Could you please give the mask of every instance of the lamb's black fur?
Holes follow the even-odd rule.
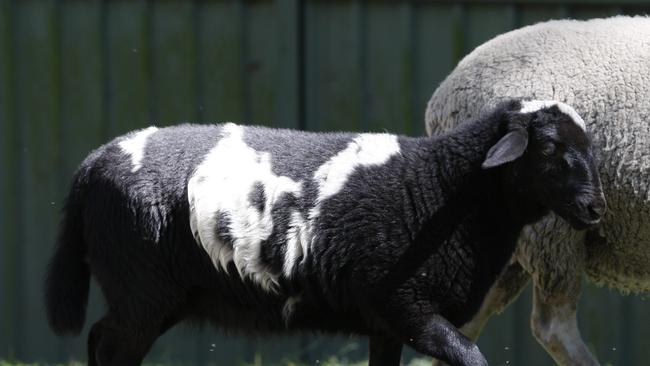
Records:
[[[158,130],[148,141],[141,169],[134,173],[129,160],[117,145],[121,138],[99,148],[86,159],[74,177],[46,283],[46,305],[51,326],[57,334],[78,332],[83,325],[90,273],[98,281],[108,304],[108,314],[93,326],[88,341],[90,365],[138,365],[156,338],[176,323],[186,319],[207,320],[223,328],[257,332],[305,329],[370,335],[372,364],[395,364],[403,342],[422,352],[457,365],[486,365],[477,347],[455,329],[472,318],[488,289],[509,259],[521,228],[557,206],[558,198],[575,198],[574,180],[546,193],[537,191],[532,181],[543,179],[543,167],[557,162],[540,157],[538,145],[548,136],[541,133],[551,125],[570,123],[553,108],[529,114],[518,113],[520,102],[512,101],[447,135],[435,138],[398,137],[400,152],[381,165],[360,167],[351,174],[342,190],[324,201],[314,227],[315,239],[309,252],[289,276],[280,276],[278,288],[269,292],[248,278],[242,278],[231,261],[226,272],[218,270],[190,231],[187,183],[203,158],[220,138],[222,126],[181,126]],[[261,247],[260,258],[269,271],[280,274],[290,208],[305,213],[313,206],[318,188],[311,178],[318,167],[347,146],[354,134],[320,134],[246,127],[244,141],[255,150],[271,152],[273,172],[303,182],[303,196],[287,194],[273,207],[273,232]],[[529,150],[512,162],[499,161],[494,168],[481,169],[492,147],[513,131],[525,134]],[[589,141],[576,126],[555,139],[571,145],[590,158]],[[247,199],[263,212],[267,192],[257,183]],[[233,242],[228,229],[229,216],[221,214],[215,229],[223,243]],[[296,300],[290,308],[286,302],[290,297]]]

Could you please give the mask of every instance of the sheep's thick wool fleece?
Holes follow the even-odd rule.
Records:
[[[571,261],[586,260],[588,274],[594,282],[613,286],[623,290],[650,291],[650,17],[619,17],[585,21],[563,20],[541,23],[500,35],[480,46],[464,58],[436,91],[429,103],[426,114],[426,126],[428,134],[436,134],[450,129],[458,123],[478,114],[483,108],[493,105],[501,98],[518,97],[559,100],[573,106],[584,119],[593,136],[604,188],[609,204],[609,212],[600,231],[587,246],[572,245],[582,239],[582,234],[569,229],[561,220],[551,217],[525,231],[518,251],[524,251],[533,268],[544,264],[534,262],[545,260],[534,253],[553,250],[560,266],[581,268]],[[541,278],[547,284],[563,282],[553,278]],[[576,254],[574,250],[587,250]]]

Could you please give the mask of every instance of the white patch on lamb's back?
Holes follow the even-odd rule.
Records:
[[[565,114],[569,116],[581,129],[586,130],[586,125],[584,121],[580,115],[570,106],[564,103],[556,101],[550,100],[533,100],[529,101],[522,101],[522,107],[519,112],[522,113],[530,113],[538,111],[542,109],[557,106],[560,111]]]
[[[188,198],[190,206],[190,226],[197,241],[203,246],[217,268],[226,266],[231,259],[242,277],[249,277],[267,290],[273,290],[277,285],[278,273],[273,273],[260,260],[261,243],[271,235],[273,227],[271,212],[274,205],[285,192],[301,197],[301,183],[284,176],[275,175],[272,171],[269,153],[256,151],[244,143],[242,127],[230,123],[223,126],[223,136],[198,167],[188,183]],[[300,248],[306,245],[302,241],[307,239],[304,228],[290,227],[287,238],[292,240],[287,244],[285,259],[285,272],[290,271],[301,253]],[[249,195],[256,183],[262,183],[265,199],[263,213],[249,201]],[[233,243],[223,243],[219,238],[216,229],[219,214],[225,214],[228,219],[228,234]],[[292,224],[305,225],[296,211],[292,216]]]
[[[309,219],[311,221],[315,220],[320,214],[320,207],[323,201],[339,192],[345,185],[349,177],[358,167],[362,166],[383,165],[393,156],[400,153],[400,148],[397,136],[388,134],[368,134],[359,134],[354,140],[349,143],[347,147],[318,168],[313,177],[314,181],[318,184],[318,195],[314,207],[310,210]]]
[[[145,129],[135,132],[130,136],[126,139],[120,142],[119,145],[123,151],[131,157],[131,161],[133,166],[131,172],[137,172],[141,167],[141,162],[143,157],[146,144],[147,138],[158,130],[156,127],[152,126]]]

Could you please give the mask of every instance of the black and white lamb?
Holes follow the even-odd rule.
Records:
[[[531,322],[534,335],[559,365],[599,365],[581,337],[576,321],[576,312],[584,279],[627,292],[650,292],[650,17],[619,17],[586,21],[566,20],[545,22],[503,34],[478,47],[463,59],[431,97],[426,116],[427,130],[433,134],[440,134],[456,127],[488,105],[493,105],[505,97],[525,96],[561,100],[571,104],[584,118],[593,135],[593,140],[603,184],[610,208],[598,230],[578,233],[553,214],[534,225],[524,229],[512,264],[490,292],[480,312],[464,330],[472,339],[477,337],[483,325],[493,313],[501,312],[520,292],[532,277],[534,287],[533,310]]]
[[[399,365],[402,344],[455,365],[487,365],[476,345],[456,330],[478,310],[482,299],[511,256],[522,227],[552,210],[581,229],[599,222],[605,204],[584,123],[572,108],[562,103],[512,100],[450,134],[434,138],[411,138],[387,134],[313,133],[234,125],[187,125],[158,129],[152,127],[122,136],[91,153],[76,173],[67,200],[61,229],[46,281],[45,298],[49,324],[57,334],[78,333],[84,322],[90,274],[99,283],[109,310],[91,329],[88,341],[89,365],[138,365],[158,336],[182,320],[205,320],[226,329],[260,332],[304,329],[369,335],[371,365]]]

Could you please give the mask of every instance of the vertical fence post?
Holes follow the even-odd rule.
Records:
[[[0,258],[0,293],[4,296],[0,304],[1,308],[0,317],[0,355],[12,358],[15,346],[15,329],[16,325],[15,316],[17,307],[15,249],[17,242],[17,175],[18,147],[16,143],[17,139],[17,125],[14,119],[15,94],[14,51],[13,1],[3,1],[0,5],[0,80],[4,80],[0,85],[0,163],[3,173],[3,177],[0,181],[0,211]]]

